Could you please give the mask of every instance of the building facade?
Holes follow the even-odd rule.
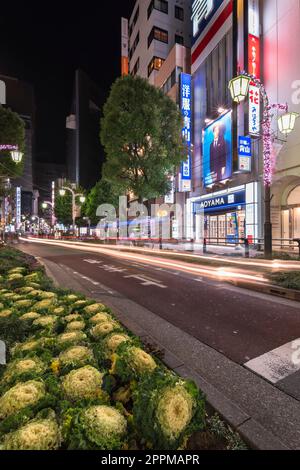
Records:
[[[137,0],[134,7],[129,23],[129,29],[128,33],[129,41],[129,72],[133,75],[138,75],[149,80],[150,83],[154,85],[156,76],[176,43],[189,48],[191,45],[191,26],[190,22],[191,10],[191,0]]]
[[[15,112],[23,119],[25,126],[25,139],[24,168],[22,177],[16,178],[12,178],[12,185],[17,188],[21,188],[21,213],[29,215],[33,213],[33,202],[34,198],[33,185],[34,161],[35,143],[35,100],[33,87],[28,83],[13,77],[9,77],[4,75],[0,75],[0,103]]]
[[[264,235],[264,177],[262,134],[262,106],[259,89],[251,83],[248,96],[243,104],[237,105],[233,103],[228,89],[229,81],[243,71],[255,76],[265,85],[271,103],[288,103],[290,111],[299,112],[300,96],[300,61],[297,54],[300,39],[300,3],[292,0],[287,2],[250,0],[195,0],[192,7],[193,35],[192,57],[194,149],[192,167],[192,187],[186,213],[186,237],[201,241],[205,238],[214,244],[240,242],[245,238],[254,244],[262,243]],[[299,168],[300,160],[299,131],[300,119],[296,124],[296,129],[287,139],[278,131],[276,111],[273,118],[273,131],[272,158],[274,169],[272,192],[272,218],[274,247],[284,245],[282,239],[300,238],[300,207]]]
[[[232,102],[228,86],[229,82],[237,72],[238,62],[245,68],[244,45],[246,32],[239,33],[239,29],[245,27],[245,12],[240,4],[239,20],[237,13],[238,3],[230,0],[207,2],[196,0],[193,4],[193,12],[192,16],[193,26],[192,66],[194,101],[194,149],[192,167],[192,189],[188,203],[186,225],[186,236],[201,242],[205,237],[211,243],[228,243],[248,237],[257,238],[262,234],[258,233],[259,168],[253,163],[246,173],[239,171],[237,149],[238,135],[248,134],[244,128],[245,112],[238,114],[237,108],[233,109]],[[258,153],[259,149],[253,142],[252,152]]]
[[[262,22],[264,59],[264,81],[272,103],[288,103],[290,111],[300,112],[300,60],[298,52],[300,45],[300,5],[298,0],[289,0],[285,2],[268,0],[264,0]],[[277,140],[277,159],[274,177],[272,207],[273,238],[286,240],[300,238],[300,119],[297,119],[295,131],[286,139]],[[273,132],[277,132],[275,126]]]
[[[67,140],[67,176],[68,180],[88,190],[92,188],[101,177],[101,170],[104,159],[104,151],[100,143],[100,120],[104,101],[104,97],[99,86],[95,83],[81,70],[76,70],[74,91],[70,115],[66,118]]]

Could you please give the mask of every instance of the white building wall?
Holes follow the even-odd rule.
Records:
[[[290,111],[300,112],[300,1],[296,0],[264,0],[262,4],[263,36],[264,81],[271,103],[288,103]],[[295,187],[300,184],[300,119],[297,119],[295,131],[288,137],[286,142],[277,142],[276,149],[279,153],[277,158],[273,189],[273,238],[281,238],[288,235],[288,231],[283,226],[283,209],[287,203],[288,196]],[[274,131],[277,131],[276,119],[274,119]]]
[[[137,74],[142,77],[148,79],[148,66],[153,56],[156,56],[166,60],[169,53],[175,44],[175,35],[177,34],[184,37],[184,46],[191,47],[192,25],[190,20],[191,16],[191,6],[192,0],[168,0],[168,15],[155,9],[154,8],[148,20],[147,15],[148,8],[150,4],[150,0],[137,0],[132,14],[129,23],[131,25],[138,7],[139,9],[139,17],[130,37],[129,47],[131,47],[139,31],[140,38],[139,43],[129,63],[129,70],[132,71],[138,59],[140,63],[138,72]],[[168,31],[168,44],[155,40],[154,39],[148,49],[148,37],[154,25],[155,26],[164,30]],[[184,21],[175,18],[175,5],[184,9]],[[150,83],[154,84],[156,72],[154,70],[149,78]]]

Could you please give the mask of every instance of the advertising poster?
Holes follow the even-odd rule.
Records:
[[[232,175],[232,111],[224,115],[212,123],[204,130],[203,141],[203,174],[204,186],[210,186],[216,183],[229,179]]]

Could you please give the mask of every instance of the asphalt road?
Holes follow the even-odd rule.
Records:
[[[46,245],[26,243],[23,246],[26,251],[38,257],[46,259],[71,269],[70,274],[78,279],[83,278],[97,287],[97,283],[104,285],[110,290],[112,295],[119,294],[146,308],[237,363],[243,364],[295,340],[300,338],[300,311],[299,304],[233,287],[221,281],[198,276],[178,270],[149,266],[145,260],[140,261],[138,253],[134,260],[116,258],[113,252],[107,255],[75,250],[69,248]]]

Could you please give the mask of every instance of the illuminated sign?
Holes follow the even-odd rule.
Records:
[[[21,224],[21,189],[22,188],[18,187],[16,189],[16,226],[18,230]]]
[[[232,112],[230,111],[213,122],[203,130],[203,141],[202,152],[203,158],[202,162],[203,168],[203,179],[205,187],[211,186],[217,183],[230,179],[232,175],[232,157],[233,153],[232,138]]]
[[[18,145],[6,144],[0,144],[0,151],[11,151],[18,150]]]
[[[240,135],[239,140],[239,149],[238,153],[239,157],[239,171],[250,172],[251,172],[251,159],[252,155],[251,142],[251,138],[249,137],[241,137]]]
[[[253,35],[249,34],[248,39],[248,70],[250,75],[252,75],[257,78],[260,78],[260,39],[257,37]]]
[[[257,136],[260,132],[260,89],[252,84],[250,84],[249,91],[249,134]]]
[[[171,185],[171,189],[169,193],[165,196],[165,203],[168,204],[174,204],[175,200],[175,181],[174,176],[171,176],[170,179]]]
[[[203,19],[207,19],[208,17],[212,12],[214,8],[214,0],[197,0],[193,3],[192,8],[193,33],[194,37],[198,34],[199,30],[199,26]]]
[[[259,0],[248,0],[248,33],[254,36],[259,37],[260,35],[259,14]]]
[[[237,206],[245,205],[245,201],[246,195],[245,190],[237,192],[231,194],[212,197],[200,201],[196,201],[194,204],[193,212],[197,214],[202,213],[207,213],[214,212],[226,209],[232,209]]]
[[[183,138],[187,146],[188,156],[186,161],[182,163],[181,170],[181,181],[188,181],[190,185],[186,185],[183,192],[190,191],[191,185],[191,179],[192,175],[191,166],[191,156],[192,134],[192,124],[191,120],[192,114],[192,88],[191,75],[182,73],[180,83],[181,108],[181,112],[183,117],[183,127],[182,132]]]

